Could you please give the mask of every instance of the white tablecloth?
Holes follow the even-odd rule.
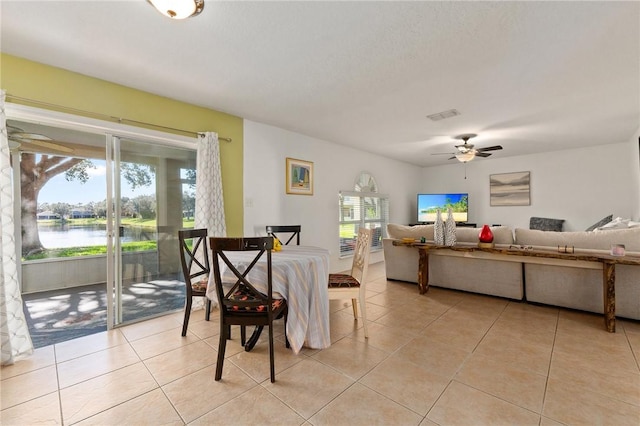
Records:
[[[287,300],[288,308],[287,336],[294,352],[298,354],[303,346],[316,349],[323,349],[330,346],[329,308],[328,293],[329,253],[326,249],[308,246],[283,246],[280,252],[272,252],[273,291],[279,293]],[[263,287],[257,286],[260,291],[266,292],[266,255],[254,268],[247,278],[254,284],[265,283]],[[227,252],[227,256],[241,272],[255,256],[255,252]],[[212,271],[206,297],[217,303]],[[233,274],[221,263],[223,281],[234,279]]]

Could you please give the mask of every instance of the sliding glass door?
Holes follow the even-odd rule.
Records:
[[[114,281],[114,325],[158,315],[183,308],[185,293],[180,265],[177,236],[178,229],[193,227],[196,154],[194,150],[153,145],[148,143],[115,137],[113,141],[113,165],[114,175],[113,198],[114,260],[116,274]]]
[[[177,236],[178,229],[193,226],[196,149],[173,147],[105,133],[100,134],[20,121],[8,120],[19,216],[20,272],[25,311],[34,343],[38,347],[105,330],[118,325],[181,309],[184,305],[184,287],[180,269]]]

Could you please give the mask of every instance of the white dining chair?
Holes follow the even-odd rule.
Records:
[[[366,305],[365,301],[366,293],[366,277],[368,269],[371,248],[373,229],[366,229],[361,227],[358,232],[352,267],[350,274],[342,274],[334,273],[329,275],[328,291],[329,295],[329,300],[351,299],[354,316],[358,320],[357,303],[359,301],[362,314],[363,325],[365,334],[365,338],[368,338],[368,332],[366,314]]]

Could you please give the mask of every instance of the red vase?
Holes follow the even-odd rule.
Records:
[[[483,243],[489,243],[493,242],[493,238],[494,238],[493,234],[489,226],[484,224],[479,234],[479,241]]]

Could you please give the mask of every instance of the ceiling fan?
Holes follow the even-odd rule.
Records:
[[[9,147],[11,150],[21,148],[23,147],[29,150],[38,150],[32,146],[35,146],[45,148],[59,152],[70,153],[74,151],[73,149],[55,142],[50,138],[42,134],[26,132],[22,129],[11,125],[7,125]]]
[[[474,148],[474,145],[468,143],[469,139],[478,136],[475,134],[463,134],[455,137],[455,139],[463,140],[463,144],[454,146],[459,152],[451,153],[437,153],[432,155],[443,155],[441,154],[453,155],[454,156],[448,159],[457,159],[461,162],[465,163],[471,161],[476,157],[488,157],[493,154],[487,152],[489,151],[494,151],[504,149],[499,145],[482,148]]]

